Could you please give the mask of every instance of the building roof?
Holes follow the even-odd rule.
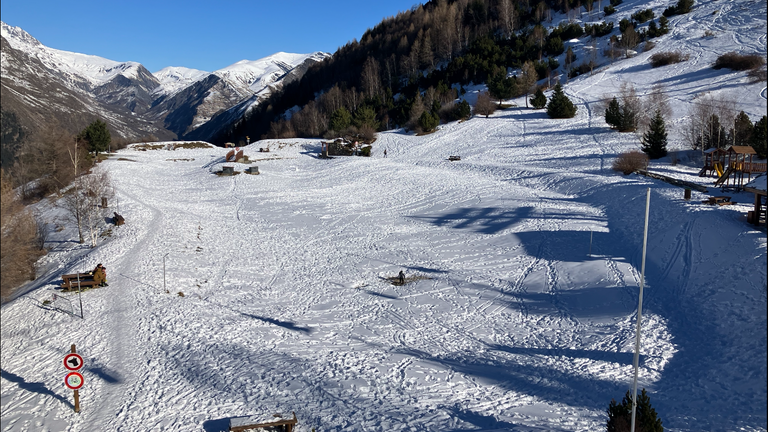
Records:
[[[729,152],[732,152],[738,154],[757,154],[755,150],[750,146],[730,146],[728,149]]]
[[[719,152],[723,153],[727,152],[723,149],[715,147],[714,147],[704,150],[704,153],[710,153]]]

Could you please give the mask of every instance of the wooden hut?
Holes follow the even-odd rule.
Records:
[[[748,212],[747,221],[757,226],[761,224],[766,225],[766,203],[768,200],[768,188],[766,187],[768,175],[763,175],[757,177],[753,180],[744,186],[744,190],[754,194],[754,209]]]

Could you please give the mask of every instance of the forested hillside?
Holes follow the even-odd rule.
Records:
[[[362,35],[359,41],[354,40],[339,48],[331,58],[315,66],[299,81],[285,87],[283,91],[214,138],[215,142],[244,141],[246,136],[263,138],[334,136],[349,134],[371,139],[374,131],[400,127],[418,130],[420,116],[426,111],[445,122],[462,116],[454,103],[461,85],[497,81],[506,77],[508,68],[516,71],[508,98],[535,92],[536,81],[559,76],[561,80],[592,70],[598,65],[598,58],[618,58],[644,41],[663,35],[669,30],[666,16],[655,17],[650,9],[640,11],[614,25],[611,14],[623,7],[620,0],[609,1],[549,0],[539,2],[506,0],[435,0],[386,19]],[[589,58],[578,58],[563,42],[588,35],[593,46]],[[691,0],[682,0],[665,10],[665,16],[690,11]],[[598,45],[608,47],[598,54]]]

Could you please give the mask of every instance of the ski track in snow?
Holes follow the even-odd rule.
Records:
[[[112,176],[125,226],[114,227],[95,250],[74,243],[71,227],[57,233],[59,243],[39,264],[45,271],[23,296],[2,306],[2,431],[168,430],[213,432],[226,429],[233,416],[295,411],[300,421],[296,432],[331,431],[591,431],[604,429],[608,401],[621,398],[631,385],[646,187],[651,189],[651,218],[644,287],[643,329],[639,388],[647,388],[667,431],[766,431],[766,236],[742,222],[748,204],[715,208],[682,199],[681,189],[643,177],[618,175],[609,168],[616,155],[637,147],[637,136],[608,130],[596,102],[621,86],[622,70],[632,73],[640,94],[657,82],[667,83],[675,112],[686,113],[694,94],[739,86],[747,113],[765,115],[765,86],[743,83],[740,75],[706,70],[716,55],[737,48],[765,52],[765,37],[751,38],[735,30],[763,23],[745,8],[753,2],[696,7],[691,14],[672,17],[672,31],[655,50],[678,48],[691,55],[690,61],[650,71],[647,52],[573,80],[564,89],[579,109],[575,118],[553,121],[542,111],[516,108],[441,126],[438,132],[421,137],[395,130],[379,134],[371,158],[318,159],[319,140],[289,139],[271,141],[269,155],[258,152],[259,143],[243,148],[263,174],[217,177],[226,149],[124,150],[101,164]],[[83,292],[84,321],[44,305],[61,273],[89,270],[99,261],[107,267],[109,287]],[[73,342],[86,361],[81,415],[72,414],[71,392],[63,386],[61,359]],[[703,182],[695,165],[652,165],[689,181]],[[702,18],[720,35],[713,40],[697,35]],[[402,268],[409,279],[403,286],[389,282]],[[735,201],[750,203],[751,195],[741,193]]]

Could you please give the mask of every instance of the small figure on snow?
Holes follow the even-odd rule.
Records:
[[[387,149],[385,149],[383,153],[385,158],[387,157]]]
[[[105,269],[100,262],[92,272],[94,280],[99,286],[108,286],[106,282],[106,271],[105,273],[106,267]]]
[[[405,275],[403,271],[401,270],[398,275],[399,282],[401,285],[405,283]]]

